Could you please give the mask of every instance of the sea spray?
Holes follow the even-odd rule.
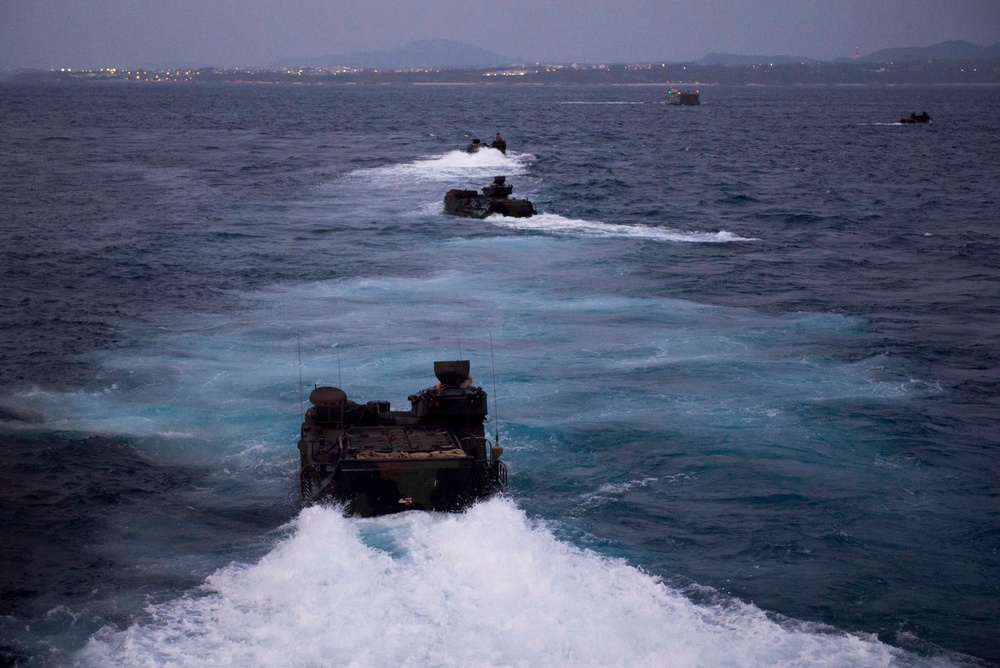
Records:
[[[202,588],[173,601],[149,607],[147,618],[123,631],[102,631],[77,657],[81,665],[162,666],[230,665],[421,666],[845,666],[937,665],[932,661],[919,661],[870,637],[840,633],[827,627],[778,622],[750,604],[699,607],[655,578],[623,562],[570,546],[555,539],[544,523],[531,520],[509,500],[490,500],[458,515],[414,513],[368,520],[345,519],[337,508],[305,508],[271,552],[256,563],[228,566],[209,577]]]

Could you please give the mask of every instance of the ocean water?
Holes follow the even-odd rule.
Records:
[[[658,87],[380,86],[0,86],[0,453],[0,666],[965,666],[1000,665],[1000,325],[1000,201],[1000,89],[992,87],[702,87],[701,107],[668,107]],[[303,388],[336,383],[356,400],[385,399],[405,407],[407,395],[433,383],[432,361],[466,356],[492,402],[488,431],[498,433],[510,471],[510,493],[455,515],[411,513],[372,519],[346,518],[333,507],[300,508],[296,447]],[[542,212],[531,219],[465,220],[442,214],[445,190],[483,186],[500,173]],[[469,139],[500,130],[510,153],[463,153]],[[934,120],[921,127],[894,122],[924,109]]]

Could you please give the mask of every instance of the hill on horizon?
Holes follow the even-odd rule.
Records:
[[[975,60],[1000,58],[1000,43],[987,47],[959,40],[955,40],[922,47],[904,47],[878,50],[858,59],[838,58],[835,62],[850,62],[858,60],[862,62],[875,62],[879,63],[892,61],[899,62],[965,60]],[[750,65],[773,64],[811,63],[831,62],[802,57],[784,56],[754,56],[731,54],[711,53],[694,62],[699,65],[745,66]]]
[[[507,66],[520,61],[463,42],[443,39],[426,39],[412,42],[390,50],[341,53],[282,60],[269,65],[276,68],[295,67],[352,67],[362,69],[484,69]],[[921,47],[904,47],[878,50],[860,58],[839,58],[832,61],[827,61],[799,56],[775,55],[753,55],[710,53],[697,60],[687,62],[705,66],[743,66],[769,64],[815,64],[827,62],[900,62],[995,59],[1000,57],[1000,42],[988,47],[958,40]]]
[[[1000,42],[988,47],[959,40],[938,43],[925,47],[903,47],[879,50],[862,57],[861,60],[869,62],[907,61],[940,60],[974,60],[1000,58]]]
[[[429,68],[452,69],[482,69],[507,65],[513,62],[512,58],[500,55],[466,43],[443,39],[430,39],[416,41],[390,50],[343,53],[293,59],[284,59],[272,65],[276,67],[335,67],[340,66],[370,69],[410,69]]]

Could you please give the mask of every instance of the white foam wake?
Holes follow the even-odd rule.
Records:
[[[722,243],[757,240],[725,231],[711,232],[687,232],[668,228],[643,225],[628,225],[573,219],[550,213],[544,213],[528,218],[510,218],[497,215],[489,217],[489,222],[498,226],[517,230],[595,238],[627,238],[642,239],[666,242],[709,243]]]
[[[395,187],[413,180],[449,181],[471,177],[477,179],[488,178],[496,174],[515,175],[523,174],[534,157],[529,154],[503,154],[496,150],[482,149],[475,153],[469,153],[459,150],[451,151],[442,155],[428,157],[405,163],[375,168],[360,170],[351,174],[355,178],[359,178],[369,186],[389,185]]]
[[[336,509],[315,507],[303,510],[274,550],[254,565],[231,566],[212,575],[201,590],[149,609],[149,619],[125,630],[100,632],[76,657],[82,665],[167,666],[889,666],[902,656],[909,664],[915,659],[872,638],[835,632],[825,627],[776,623],[752,605],[697,606],[663,583],[622,562],[561,544],[546,527],[535,524],[508,500],[492,500],[461,515],[411,513],[373,520],[346,520]]]

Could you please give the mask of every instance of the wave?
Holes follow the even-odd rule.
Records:
[[[754,238],[748,238],[723,230],[716,232],[688,232],[667,228],[642,225],[632,225],[616,224],[567,218],[556,214],[544,213],[528,218],[510,218],[493,215],[488,221],[497,226],[523,231],[530,231],[566,235],[573,235],[594,238],[632,238],[666,242],[709,243],[725,243],[758,240]]]
[[[415,180],[451,181],[456,179],[487,178],[499,173],[510,175],[523,175],[534,158],[532,154],[510,153],[505,155],[493,149],[482,149],[475,153],[468,153],[463,150],[454,150],[438,156],[431,156],[404,163],[358,170],[348,175],[353,179],[359,179],[370,185],[378,186],[387,185],[397,186]]]
[[[150,606],[147,619],[120,632],[109,628],[94,636],[75,658],[81,665],[160,666],[233,665],[302,666],[719,666],[856,666],[921,665],[920,660],[871,636],[841,633],[825,626],[775,619],[752,605],[734,601],[702,605],[620,559],[608,558],[561,543],[545,525],[531,520],[509,500],[498,499],[478,505],[461,515],[410,513],[369,520],[345,519],[337,508],[313,507],[303,510],[273,550],[255,564],[233,565],[211,575],[201,588],[175,600]]]

